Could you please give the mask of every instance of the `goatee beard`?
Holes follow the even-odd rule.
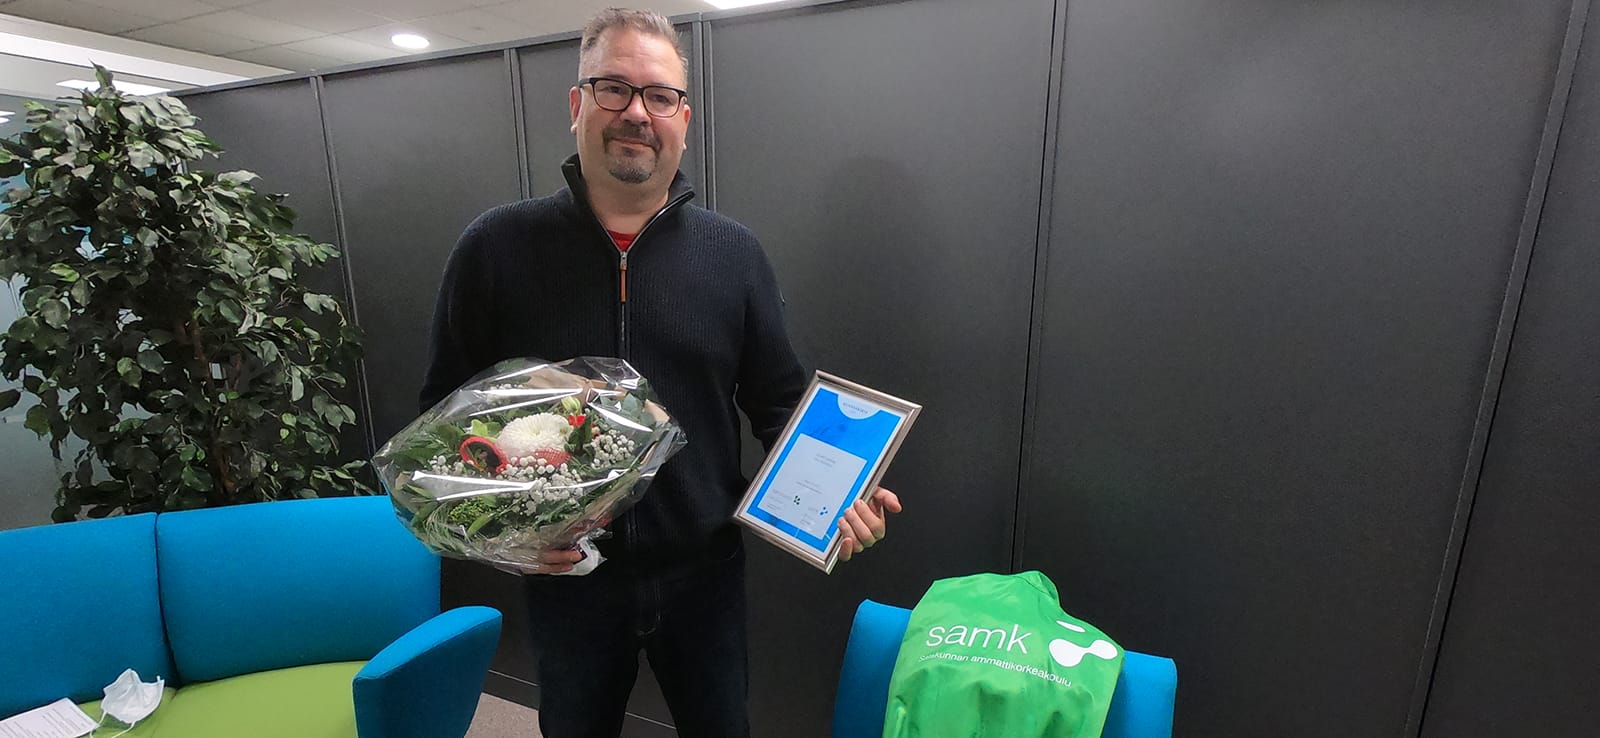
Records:
[[[649,180],[653,174],[653,168],[647,168],[640,163],[632,160],[619,160],[613,157],[608,157],[608,171],[613,177],[622,182],[632,184],[640,184]]]
[[[648,181],[653,175],[659,154],[659,141],[649,128],[639,125],[620,124],[606,130],[603,136],[607,154],[608,172],[621,183],[638,184]],[[609,146],[617,138],[623,138],[642,143],[650,149],[649,162],[644,155],[635,157],[611,154]]]

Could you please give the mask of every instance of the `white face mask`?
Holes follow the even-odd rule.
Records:
[[[164,688],[164,678],[158,676],[154,682],[142,682],[135,670],[127,669],[111,684],[104,688],[104,698],[101,703],[102,712],[129,726],[148,716],[159,706]]]

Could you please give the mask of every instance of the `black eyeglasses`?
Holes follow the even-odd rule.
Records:
[[[591,86],[596,104],[603,109],[615,112],[626,110],[636,94],[642,99],[645,111],[654,118],[670,118],[678,112],[687,96],[687,91],[669,86],[655,85],[639,87],[617,79],[605,77],[588,77],[578,80],[579,87],[586,85]]]

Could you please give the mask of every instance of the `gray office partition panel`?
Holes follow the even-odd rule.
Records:
[[[1452,520],[1567,19],[1567,2],[1513,0],[1452,3],[1076,0],[1067,4],[1064,71],[1041,338],[1024,477],[1020,568],[1039,568],[1057,578],[1066,609],[1101,626],[1127,648],[1175,656],[1181,676],[1177,733],[1186,736],[1397,736],[1406,730]]]
[[[446,259],[463,228],[484,210],[519,198],[516,132],[509,67],[503,52],[490,53],[332,75],[324,81],[323,104],[352,271],[354,296],[367,340],[367,366],[375,436],[380,444],[416,416],[418,393],[426,366],[432,309]],[[493,667],[506,680],[532,679],[526,648],[526,617],[518,580],[477,565],[451,561],[445,567],[443,600],[447,606],[482,602],[500,607],[506,616],[505,637]]]
[[[531,195],[537,197],[546,196],[566,186],[560,170],[561,163],[577,150],[571,124],[568,92],[577,78],[578,39],[517,49],[523,105],[523,123],[527,145],[527,161]]]
[[[823,736],[853,610],[864,597],[910,606],[935,578],[1009,569],[1036,239],[1052,20],[1048,0],[990,5],[949,0],[912,3],[847,3],[712,21],[707,30],[715,137],[712,160],[719,210],[751,226],[767,248],[785,295],[792,337],[807,364],[922,403],[926,407],[884,483],[901,494],[907,512],[890,521],[887,541],[827,576],[749,536],[754,735]]]
[[[578,38],[518,49],[529,177],[532,197],[547,196],[566,185],[560,171],[560,164],[577,150],[572,132],[568,93],[578,76]],[[704,152],[701,108],[702,86],[692,26],[679,25],[681,44],[690,57],[689,80],[691,117],[688,133],[689,145],[679,167],[697,188],[696,204],[705,205]]]
[[[318,102],[310,79],[300,79],[234,90],[187,95],[181,99],[199,119],[198,127],[225,150],[220,158],[203,160],[199,166],[216,171],[247,169],[262,176],[254,184],[259,191],[288,194],[285,204],[297,212],[296,230],[320,241],[339,244]],[[346,292],[341,268],[324,269],[312,275],[306,286],[341,296]]]
[[[183,96],[183,102],[200,118],[199,127],[225,150],[220,159],[200,161],[198,167],[219,171],[246,169],[261,176],[254,184],[258,191],[288,195],[284,203],[296,212],[295,232],[341,247],[319,106],[312,79],[298,79],[222,92],[204,92]],[[361,379],[358,367],[349,366],[343,372],[350,384],[338,396],[358,411],[358,422],[340,435],[340,454],[345,460],[368,457],[371,452],[366,422],[369,414],[359,392]],[[305,287],[347,300],[349,295],[343,259],[303,273]],[[315,324],[325,323],[308,314]]]
[[[411,66],[370,70],[331,76],[325,80],[324,103],[354,277],[353,292],[369,342],[367,361],[375,432],[381,442],[417,416],[417,398],[426,364],[432,309],[446,259],[463,228],[486,209],[519,198],[514,121],[508,67],[502,53],[490,53]]]
[[[1591,28],[1585,40],[1561,133],[1542,221],[1534,247],[1493,428],[1423,725],[1427,738],[1471,738],[1516,735],[1550,738],[1593,736],[1600,721],[1600,704],[1593,697],[1600,684],[1593,654],[1600,653],[1600,633],[1592,617],[1600,595],[1600,471],[1600,303],[1600,212],[1594,205],[1600,180],[1600,42]]]

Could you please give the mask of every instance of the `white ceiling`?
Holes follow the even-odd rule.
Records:
[[[624,2],[613,0],[0,0],[0,13],[284,70],[309,71],[347,64],[533,37],[578,29],[595,11]],[[706,0],[651,0],[649,7],[667,15],[714,10]],[[424,35],[432,44],[421,52],[406,51],[391,44],[390,36],[403,31]]]

